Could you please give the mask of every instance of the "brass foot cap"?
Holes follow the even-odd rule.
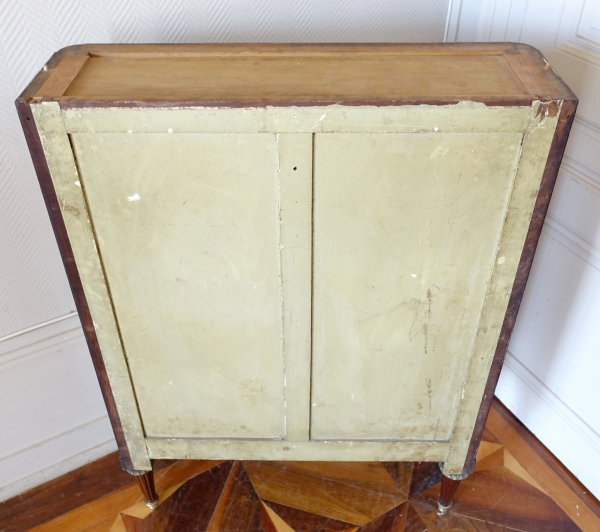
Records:
[[[158,497],[153,501],[144,500],[145,504],[150,508],[153,510],[154,509],[157,507],[159,499],[158,500]]]
[[[442,504],[440,500],[438,499],[437,503],[438,505],[438,515],[443,515],[451,508],[452,504],[452,502],[446,506]]]

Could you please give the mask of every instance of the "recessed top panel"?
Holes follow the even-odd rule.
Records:
[[[392,105],[400,103],[479,101],[489,104],[527,105],[530,101],[572,97],[571,93],[548,66],[539,52],[530,46],[509,44],[356,45],[146,45],[83,45],[58,52],[41,76],[44,80],[32,96],[37,99],[59,99],[72,105],[109,102],[124,105],[160,104],[173,102],[202,105],[235,106],[343,104],[350,105]]]
[[[438,96],[442,94],[469,96],[488,94],[522,96],[524,91],[500,55],[466,56],[381,55],[375,53],[356,56],[345,54],[310,56],[285,55],[274,57],[186,57],[172,58],[92,57],[79,78],[68,91],[68,95],[92,99],[137,99],[159,100],[170,99],[209,101],[276,101],[282,99],[293,99],[299,102],[361,99],[367,97],[375,99],[400,99],[408,97]]]

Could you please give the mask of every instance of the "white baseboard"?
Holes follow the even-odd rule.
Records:
[[[596,498],[600,498],[600,435],[582,419],[514,356],[509,352],[506,359],[496,391],[496,395],[504,404],[590,491]]]
[[[62,475],[115,451],[117,447],[114,438],[106,439],[106,434],[111,431],[110,424],[107,417],[102,417],[91,422],[17,452],[0,460],[0,478],[8,478],[17,479],[7,484],[0,486],[0,502],[5,500]]]
[[[72,313],[0,339],[0,469],[0,502],[71,471],[117,449],[77,314]]]

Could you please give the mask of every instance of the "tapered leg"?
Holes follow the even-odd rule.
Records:
[[[153,509],[157,506],[158,502],[158,496],[156,492],[154,482],[153,471],[140,472],[136,472],[130,473],[134,475],[137,482],[142,492],[144,497],[144,501],[146,505]]]
[[[440,514],[446,513],[449,508],[451,507],[453,498],[460,483],[462,479],[454,480],[450,478],[443,474],[442,480],[440,496],[438,500],[438,509]]]

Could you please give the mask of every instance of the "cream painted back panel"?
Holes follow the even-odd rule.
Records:
[[[314,206],[314,281],[311,439],[426,440],[442,441],[450,439],[469,363],[511,193],[523,135],[518,133],[425,133],[316,134],[315,141]]]
[[[94,318],[116,398],[134,391],[138,406],[123,402],[118,411],[143,424],[145,445],[151,458],[189,457],[218,459],[427,460],[444,462],[445,473],[461,472],[557,120],[532,107],[491,107],[470,103],[442,106],[143,109],[66,109],[60,122],[56,102],[33,105],[64,218],[72,241],[102,266],[102,280],[88,268],[81,275],[93,317],[114,312],[119,328],[109,336],[100,320]],[[80,223],[91,223],[98,256]],[[67,134],[71,136],[80,174],[76,171]],[[110,294],[112,306],[107,308],[103,290]],[[121,344],[129,366],[119,357]]]
[[[282,293],[280,269],[277,151],[275,134],[124,134],[72,134],[83,187],[114,305],[146,436],[151,437],[281,438],[284,434],[284,369],[282,347]]]

